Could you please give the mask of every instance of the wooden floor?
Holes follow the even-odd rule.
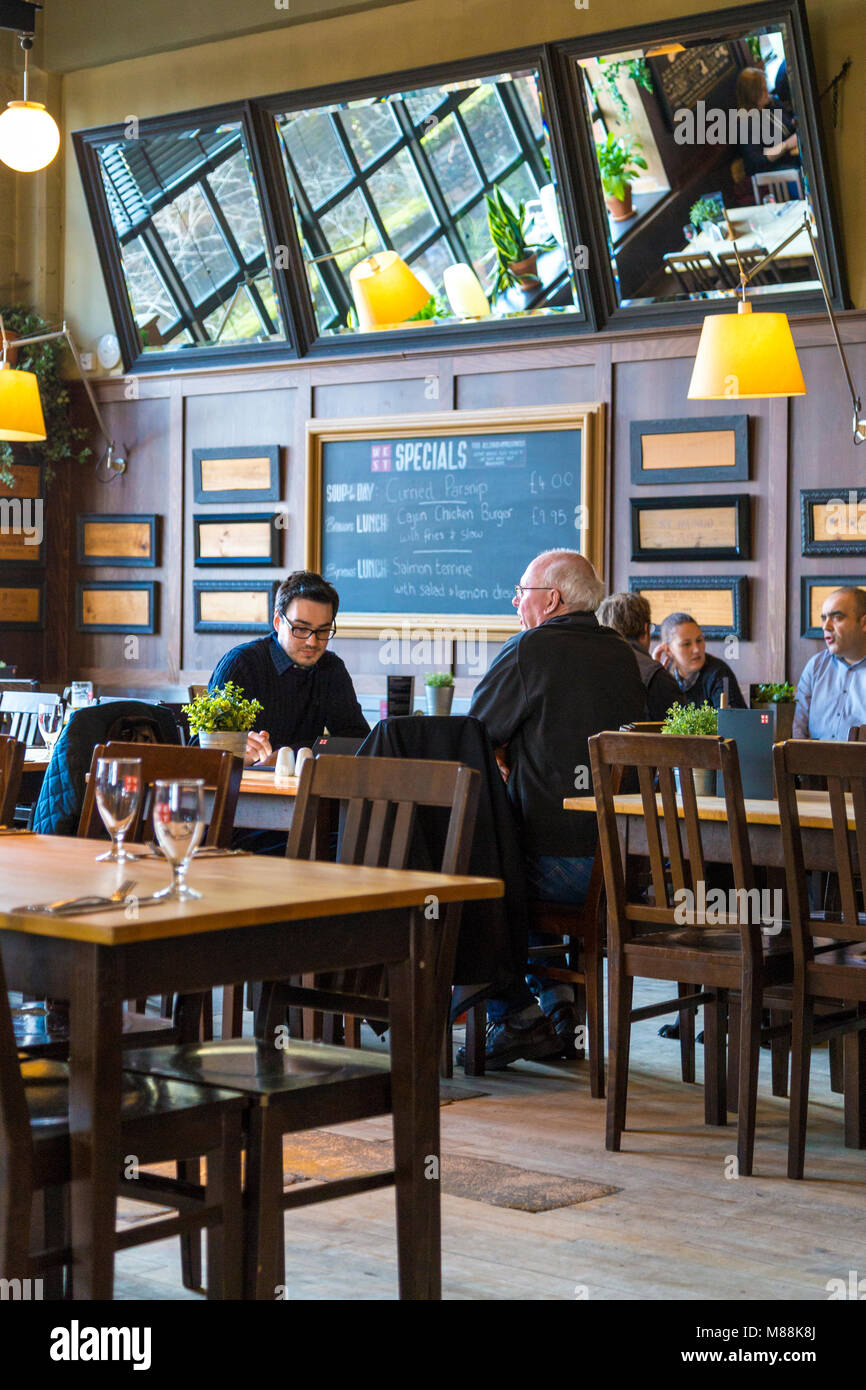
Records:
[[[708,1129],[703,1124],[702,1087],[679,1081],[679,1044],[657,1038],[658,1019],[634,1026],[627,1133],[622,1154],[604,1151],[604,1103],[591,1100],[584,1063],[518,1063],[506,1072],[465,1085],[487,1095],[443,1107],[442,1147],[539,1171],[571,1175],[619,1186],[619,1193],[576,1206],[534,1215],[452,1197],[443,1197],[443,1297],[466,1300],[828,1300],[827,1281],[864,1268],[863,1220],[866,1215],[866,1154],[843,1147],[841,1097],[830,1093],[827,1049],[815,1050],[805,1182],[786,1180],[787,1101],[770,1096],[768,1052],[762,1052],[755,1165],[757,1177],[729,1178],[736,1128]],[[384,1190],[286,1215],[287,1298],[309,1300],[394,1299],[397,1295],[393,1192]],[[117,1260],[116,1296],[121,1299],[197,1298],[181,1287],[176,1240],[123,1253]],[[388,1118],[345,1126],[341,1132],[372,1138],[388,1137]],[[664,986],[644,981],[639,1002],[664,997]],[[699,1082],[703,1048],[697,1047]]]

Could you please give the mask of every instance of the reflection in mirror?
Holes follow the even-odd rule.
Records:
[[[120,253],[127,291],[144,352],[150,353],[186,346],[203,347],[286,339],[267,259],[259,202],[250,170],[245,138],[239,123],[224,123],[217,126],[143,134],[98,146],[99,166]]]
[[[799,144],[798,119],[788,75],[789,46],[784,27],[777,23],[752,32],[723,36],[716,42],[671,39],[641,48],[579,60],[587,115],[596,149],[598,173],[607,211],[610,255],[620,306],[731,297],[741,285],[741,267],[747,274],[790,237],[789,244],[749,281],[750,294],[771,298],[795,290],[815,290],[819,284],[803,216],[808,215],[815,229]]]
[[[307,110],[280,112],[275,117],[319,334],[326,336],[380,328],[499,317],[509,319],[575,310],[579,302],[567,260],[536,71],[486,77]]]

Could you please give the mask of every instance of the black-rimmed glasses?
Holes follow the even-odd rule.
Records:
[[[281,615],[281,620],[287,624],[294,638],[301,641],[308,641],[312,636],[317,642],[324,643],[329,642],[336,634],[336,623],[316,629],[304,625],[292,624],[285,615]]]
[[[528,586],[517,584],[514,587],[514,591],[515,595],[518,599],[522,599],[524,593],[533,590],[537,590],[550,589],[551,586]]]

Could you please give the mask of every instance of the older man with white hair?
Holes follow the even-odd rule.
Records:
[[[560,550],[539,554],[524,571],[513,598],[523,630],[507,641],[474,691],[470,714],[480,719],[508,765],[508,793],[522,829],[530,895],[547,900],[581,902],[586,896],[597,837],[596,818],[563,810],[563,799],[578,789],[590,790],[588,737],[646,717],[646,694],[634,653],[616,632],[600,625],[595,615],[605,591],[591,564],[576,551]],[[575,1010],[571,985],[518,978],[502,997],[488,1001],[487,1067],[496,1070],[519,1058],[574,1054]]]

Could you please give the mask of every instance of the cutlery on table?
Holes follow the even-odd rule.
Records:
[[[12,910],[56,914],[112,908],[124,901],[137,881],[127,878],[112,895],[85,895],[70,899],[41,904],[31,904]]]

